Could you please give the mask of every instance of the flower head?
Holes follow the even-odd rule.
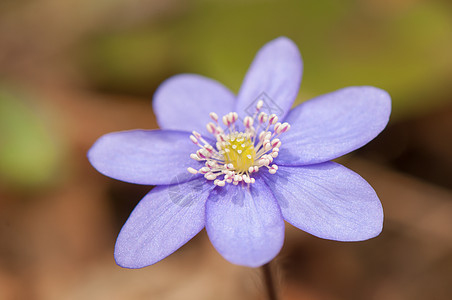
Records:
[[[391,108],[390,96],[384,91],[370,86],[348,87],[313,99],[289,110],[297,95],[302,73],[302,61],[296,45],[284,36],[267,43],[256,55],[237,96],[216,81],[198,75],[186,74],[174,76],[163,83],[154,94],[153,105],[161,130],[138,130],[110,133],[100,138],[89,151],[88,157],[92,165],[100,172],[115,179],[138,184],[157,185],[137,205],[119,234],[115,249],[115,260],[122,267],[141,268],[155,263],[174,252],[205,227],[212,244],[223,257],[235,264],[256,267],[267,263],[279,253],[284,241],[284,220],[305,231],[321,238],[343,241],[361,241],[377,236],[382,230],[383,212],[379,199],[370,185],[356,173],[331,161],[366,144],[381,132],[388,122]]]

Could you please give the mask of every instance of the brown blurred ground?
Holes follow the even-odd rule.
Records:
[[[114,264],[113,249],[116,235],[132,209],[149,188],[117,182],[98,174],[86,161],[86,151],[100,135],[113,131],[137,128],[157,128],[148,98],[106,94],[86,89],[87,85],[74,66],[69,54],[85,33],[106,22],[95,11],[81,12],[66,4],[48,0],[33,4],[11,1],[1,2],[0,7],[17,13],[7,13],[0,21],[0,78],[20,87],[39,100],[38,104],[55,125],[54,132],[67,148],[56,184],[29,190],[13,188],[0,184],[0,299],[264,299],[260,271],[232,265],[215,252],[204,232],[170,257],[155,265],[141,270],[124,270]],[[452,107],[444,106],[431,113],[393,123],[383,135],[365,149],[340,161],[369,181],[380,195],[385,211],[385,229],[378,238],[359,243],[343,243],[321,240],[288,226],[285,246],[275,262],[282,299],[305,299],[320,300],[349,299],[402,300],[431,299],[446,300],[452,298],[452,161]],[[102,16],[107,19],[117,15],[122,8],[138,18],[151,17],[153,13],[166,10],[162,4],[156,9],[132,9],[132,5],[121,4]]]

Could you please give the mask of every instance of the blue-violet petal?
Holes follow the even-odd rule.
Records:
[[[228,184],[223,187],[218,187],[213,190],[207,202],[206,209],[206,230],[213,245],[224,258],[235,264],[253,267],[258,267],[272,260],[279,252],[283,244],[284,236],[284,222],[279,207],[271,192],[259,177],[253,185],[245,186]]]
[[[198,162],[194,161],[189,157],[190,153],[196,152],[197,148],[189,139],[189,133],[176,131],[150,130],[132,130],[128,131],[115,132],[107,134],[97,140],[88,153],[88,158],[91,164],[101,173],[112,178],[130,183],[152,185],[170,184],[188,181],[194,176],[187,172],[187,168],[199,165],[202,165]]]
[[[118,265],[128,268],[140,268],[154,264],[174,252],[202,230],[205,224],[205,202],[213,186],[205,183],[205,178],[199,178],[182,184],[156,187],[142,199],[133,211],[121,231],[117,239],[115,249],[115,259]]]
[[[354,172],[343,166],[333,162],[327,162],[321,164],[299,167],[290,167],[280,166],[277,173],[273,175],[265,174],[266,181],[279,203],[284,219],[296,227],[311,234],[321,238],[342,241],[362,241],[376,236],[382,231],[383,217],[383,212],[381,204],[374,190],[364,179]]]
[[[305,165],[328,161],[341,156],[361,147],[373,139],[384,129],[388,122],[391,109],[391,99],[387,92],[378,88],[366,86],[344,88],[331,93],[320,96],[299,105],[290,112],[285,121],[290,122],[291,130],[281,136],[282,145],[277,161],[278,165]]]
[[[245,77],[238,95],[236,112],[243,118],[247,115],[253,115],[257,101],[262,98],[264,101],[263,111],[270,114],[274,113],[281,119],[288,113],[297,95],[301,81],[303,64],[301,56],[297,47],[291,40],[285,37],[279,37],[263,46],[256,55]]]

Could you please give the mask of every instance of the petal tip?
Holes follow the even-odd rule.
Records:
[[[143,255],[144,251],[134,251],[130,245],[137,242],[128,240],[120,233],[116,242],[114,250],[114,259],[117,265],[123,268],[132,269],[138,269],[146,267],[155,264],[167,256],[162,258],[158,257],[152,257],[151,258],[152,254],[148,252],[148,255]]]
[[[146,266],[148,265],[141,265],[137,264],[137,260],[133,259],[131,259],[129,255],[125,255],[121,249],[122,248],[117,246],[116,244],[114,254],[114,259],[117,265],[123,268],[134,269],[138,269]]]
[[[343,89],[347,89],[352,92],[359,92],[364,95],[365,95],[370,98],[374,99],[380,102],[379,105],[384,105],[385,108],[389,108],[389,112],[390,112],[392,103],[391,97],[387,91],[383,89],[377,87],[371,86],[351,86]]]
[[[268,44],[278,44],[286,46],[294,47],[298,49],[298,48],[294,41],[288,37],[286,36],[280,36],[276,38],[267,43]]]

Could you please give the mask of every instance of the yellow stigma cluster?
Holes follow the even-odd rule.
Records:
[[[231,136],[228,141],[225,141],[225,145],[223,147],[219,152],[223,154],[226,164],[232,164],[237,172],[241,173],[245,173],[253,166],[256,154],[255,148],[253,143],[250,138],[244,137],[243,138],[243,134],[240,134]]]

